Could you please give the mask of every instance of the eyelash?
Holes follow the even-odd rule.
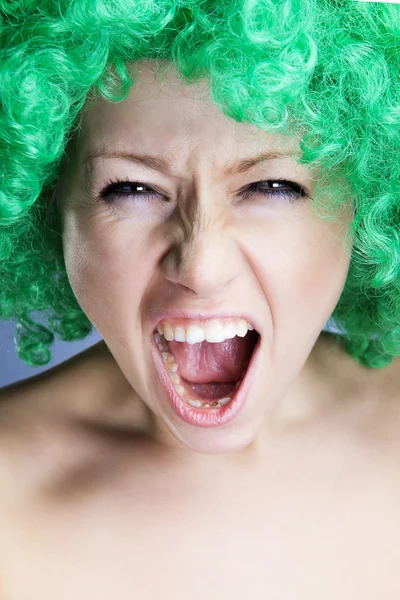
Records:
[[[290,203],[309,198],[307,191],[300,185],[294,182],[279,178],[275,179],[258,181],[248,185],[241,193],[245,199],[253,193],[259,191],[262,195],[267,196],[284,197],[289,198]],[[115,198],[125,198],[133,196],[138,196],[147,200],[160,196],[161,194],[139,181],[121,180],[117,178],[116,180],[110,180],[104,188],[98,193],[98,200],[106,202],[108,204],[112,204]],[[135,193],[129,192],[116,192],[115,190],[123,185],[142,187],[151,191],[147,192]],[[284,184],[290,190],[284,192],[281,190],[273,191],[273,189],[268,189],[261,191],[258,186],[273,183]]]

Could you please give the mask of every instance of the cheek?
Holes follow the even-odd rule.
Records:
[[[140,231],[133,231],[132,221],[129,226],[129,235],[122,224],[108,216],[89,218],[72,211],[64,220],[63,244],[65,264],[71,286],[80,305],[90,320],[103,336],[107,335],[105,330],[112,326],[113,336],[119,327],[126,332],[126,321],[131,322],[138,313],[136,303],[138,305],[152,275],[150,265],[149,246]]]
[[[299,220],[285,223],[280,230],[278,226],[262,239],[260,237],[254,259],[257,263],[257,274],[267,300],[272,323],[271,328],[272,336],[282,335],[285,339],[296,337],[296,331],[300,338],[305,339],[309,336],[318,335],[333,311],[341,295],[346,279],[350,262],[350,250],[345,247],[343,238],[345,230],[343,225],[314,220],[306,223]]]

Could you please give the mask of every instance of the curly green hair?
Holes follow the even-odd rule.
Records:
[[[350,199],[354,215],[348,234],[352,236],[351,262],[345,286],[332,316],[341,331],[345,351],[355,360],[369,368],[385,368],[400,351],[400,5],[348,0],[0,0],[0,319],[16,319],[16,352],[20,359],[33,367],[49,363],[55,335],[66,342],[85,338],[94,329],[75,298],[65,268],[62,244],[62,222],[54,192],[68,144],[78,127],[78,117],[89,96],[117,103],[125,99],[135,81],[127,63],[147,58],[173,65],[188,84],[206,78],[214,101],[223,113],[239,122],[253,123],[266,131],[294,135],[300,140],[300,163],[321,168],[312,206],[320,218],[332,220]]]

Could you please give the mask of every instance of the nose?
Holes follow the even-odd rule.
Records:
[[[181,241],[176,241],[164,257],[162,265],[162,272],[165,278],[201,298],[211,298],[228,294],[233,281],[238,278],[241,267],[240,255],[232,237],[222,232],[220,228],[215,227],[210,231],[193,231]]]

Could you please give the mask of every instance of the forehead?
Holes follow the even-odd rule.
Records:
[[[195,84],[183,83],[172,65],[159,70],[155,61],[138,61],[130,66],[135,81],[130,90],[128,97],[120,103],[110,103],[101,98],[88,104],[81,113],[80,142],[82,153],[93,152],[107,148],[114,150],[133,148],[176,156],[191,152],[196,148],[200,151],[206,151],[210,158],[222,157],[224,153],[231,155],[237,150],[239,156],[267,149],[290,153],[298,153],[298,139],[280,134],[270,134],[249,123],[239,123],[223,114],[212,99],[207,82],[203,80]]]

